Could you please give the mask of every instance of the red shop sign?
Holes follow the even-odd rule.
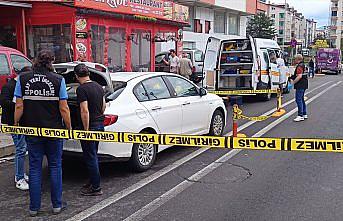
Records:
[[[176,19],[174,14],[175,11],[173,2],[161,0],[75,0],[75,6],[79,7],[95,9],[112,12],[115,12],[124,14],[139,15],[161,19],[168,20],[175,20],[179,22],[183,22],[187,23],[189,15],[188,14],[188,6],[187,9],[183,8],[182,13],[185,14],[181,16],[183,20],[178,17]]]

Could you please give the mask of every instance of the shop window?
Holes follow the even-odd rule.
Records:
[[[126,36],[125,29],[121,28],[117,28],[111,27],[109,30],[108,52],[108,67],[111,72],[115,72],[124,71],[125,67],[125,50]]]
[[[7,47],[13,48],[16,49],[17,47],[16,30],[16,29],[14,26],[10,25],[1,25],[0,28],[0,34],[1,32],[0,39],[0,45]]]
[[[232,35],[239,35],[238,26],[239,28],[239,20],[238,16],[232,15],[230,15],[229,18],[229,34]]]
[[[216,33],[220,33],[224,34],[225,32],[225,21],[226,17],[224,12],[215,12],[214,28],[214,32]]]
[[[211,22],[209,21],[205,21],[205,33],[209,34],[209,33],[211,29]]]
[[[27,28],[27,42],[28,54],[29,58],[35,57],[38,53],[40,51],[44,49],[49,50],[54,54],[55,58],[55,63],[68,62],[73,60],[73,53],[71,45],[71,24],[57,24],[55,25],[29,26]]]
[[[4,54],[0,54],[0,75],[8,75],[10,74],[10,70],[6,55]]]
[[[133,31],[130,37],[131,37],[131,55],[132,71],[150,71],[151,67],[151,34],[149,31],[141,30],[133,30]]]
[[[194,19],[194,32],[198,33],[202,33],[202,24],[201,24],[199,19]]]
[[[91,26],[91,41],[92,57],[92,61],[98,63],[104,64],[104,60],[105,34],[106,29],[104,26],[92,25]]]

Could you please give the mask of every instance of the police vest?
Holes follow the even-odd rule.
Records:
[[[303,70],[302,78],[296,83],[295,82],[294,88],[297,89],[308,89],[308,77],[306,72],[305,71],[305,67],[304,63],[301,63],[297,65],[295,69],[294,75],[295,77],[297,76],[297,72],[298,68],[302,68]]]
[[[32,127],[55,128],[63,128],[62,119],[59,109],[59,93],[62,79],[62,76],[53,73],[47,72],[33,72],[21,75],[19,79],[20,79],[23,103],[24,103],[24,112],[20,123],[24,126]]]

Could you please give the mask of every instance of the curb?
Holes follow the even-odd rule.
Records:
[[[7,145],[9,146],[0,147],[0,158],[12,155],[15,153],[15,149],[14,145]]]

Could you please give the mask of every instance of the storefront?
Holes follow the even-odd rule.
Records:
[[[72,1],[60,0],[61,3],[49,3],[41,1],[28,0],[33,7],[24,10],[24,16],[25,25],[15,33],[24,32],[26,36],[16,34],[17,43],[16,48],[26,53],[30,57],[34,57],[40,49],[47,48],[54,52],[57,62],[65,62],[75,60],[91,61],[104,64],[114,71],[145,71],[154,70],[154,59],[158,42],[174,42],[179,51],[182,50],[182,27],[188,24],[188,8],[168,1],[158,0],[78,0]],[[9,23],[0,14],[0,23]],[[14,22],[20,20],[13,17]],[[17,46],[23,44],[23,49]]]

